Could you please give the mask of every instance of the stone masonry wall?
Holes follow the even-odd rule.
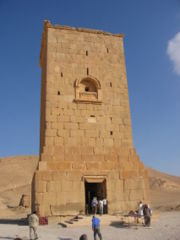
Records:
[[[105,176],[107,184],[107,196],[109,213],[113,213],[135,208],[139,200],[148,200],[148,178],[147,173],[136,152],[133,145],[127,82],[124,55],[123,40],[122,35],[114,35],[98,31],[78,29],[58,26],[52,26],[47,20],[44,25],[40,63],[42,68],[41,115],[40,160],[38,169],[35,174],[34,189],[35,196],[34,201],[34,205],[38,210],[40,215],[45,216],[75,214],[85,211],[85,189],[83,176],[87,175],[100,176]],[[100,84],[99,91],[100,97],[100,101],[88,101],[86,102],[76,101],[76,82],[87,78],[97,79]],[[85,95],[90,96],[85,91]],[[93,93],[95,97],[97,93]]]

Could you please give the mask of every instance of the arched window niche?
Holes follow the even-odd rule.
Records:
[[[93,77],[89,76],[79,80],[78,78],[75,82],[75,100],[76,102],[80,102],[101,103],[102,101],[102,96],[101,85],[99,81]]]

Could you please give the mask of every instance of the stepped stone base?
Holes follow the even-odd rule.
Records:
[[[131,210],[137,208],[137,204],[139,200],[149,201],[148,189],[148,173],[144,166],[140,161],[139,158],[134,149],[119,149],[118,153],[112,147],[111,152],[100,156],[101,161],[98,160],[99,156],[92,155],[92,161],[83,160],[78,163],[78,159],[61,161],[56,161],[52,159],[48,161],[43,160],[39,162],[39,168],[35,174],[35,204],[40,216],[51,216],[72,215],[76,215],[81,213],[85,213],[85,181],[87,176],[94,179],[95,182],[102,178],[106,179],[106,187],[108,203],[108,213],[112,214]]]

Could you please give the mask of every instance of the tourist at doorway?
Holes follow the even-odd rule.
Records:
[[[103,200],[100,199],[98,203],[99,209],[99,214],[102,215],[103,213]]]
[[[107,199],[105,197],[103,200],[103,210],[104,214],[107,214]]]
[[[94,216],[93,215],[92,222],[92,229],[94,233],[94,240],[97,240],[96,236],[98,235],[99,239],[102,240],[102,236],[100,230],[100,219]]]
[[[97,208],[98,204],[97,197],[93,197],[91,205],[92,207],[92,213],[95,214],[97,213]]]
[[[28,219],[29,227],[29,235],[31,240],[34,239],[38,239],[37,230],[37,228],[39,224],[39,220],[38,215],[37,217],[35,210],[33,213],[29,215]],[[34,238],[33,236],[34,234]]]

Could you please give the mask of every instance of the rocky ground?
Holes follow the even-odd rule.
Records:
[[[136,226],[132,224],[128,225],[122,223],[122,220],[120,216],[115,220],[114,220],[108,225],[102,224],[101,228],[101,232],[104,240],[153,240],[180,240],[180,216],[179,212],[172,212],[161,212],[158,218],[152,219],[152,228],[145,228],[140,224]],[[44,226],[39,226],[38,231],[39,239],[47,240],[51,239],[68,240],[78,240],[81,234],[87,234],[89,240],[93,240],[93,234],[91,228],[91,219],[89,216],[89,222],[87,226],[79,226],[64,228],[57,224],[52,224]],[[29,239],[29,230],[27,225],[24,225],[24,223],[16,220],[0,220],[0,239],[6,240],[7,239],[15,239],[15,237],[19,237],[22,239]],[[111,216],[108,217],[111,218]]]

